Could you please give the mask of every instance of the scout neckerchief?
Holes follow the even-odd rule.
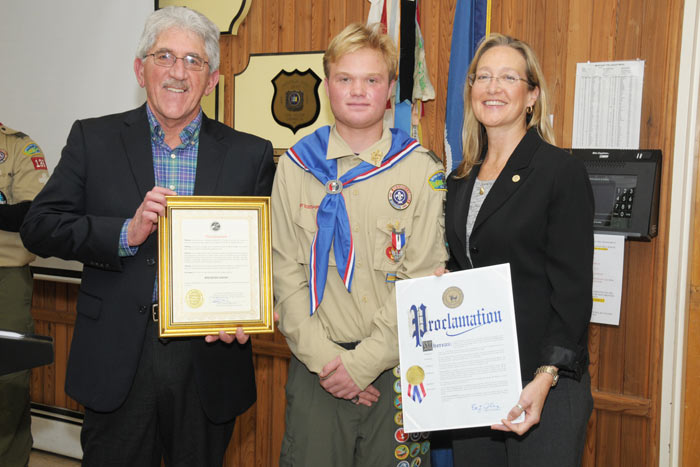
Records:
[[[392,167],[419,146],[418,142],[399,129],[391,129],[392,140],[390,149],[378,167],[364,161],[338,178],[336,159],[326,159],[330,131],[330,127],[326,126],[305,137],[286,152],[287,156],[302,169],[310,173],[324,185],[327,193],[320,204],[317,213],[317,231],[312,241],[310,255],[310,277],[309,281],[310,295],[310,314],[312,315],[322,301],[326,282],[330,248],[333,243],[337,270],[347,290],[351,291],[355,257],[354,246],[348,216],[342,190],[356,183],[370,178]]]

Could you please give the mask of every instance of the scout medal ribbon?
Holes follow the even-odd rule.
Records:
[[[338,178],[336,159],[326,159],[330,129],[328,125],[303,138],[285,153],[300,168],[310,173],[326,187],[326,194],[319,206],[317,213],[317,231],[311,244],[310,259],[310,277],[309,281],[310,295],[310,314],[312,315],[322,301],[327,276],[329,251],[333,244],[337,270],[347,290],[351,290],[355,256],[353,241],[345,201],[342,195],[342,190],[356,183],[370,178],[392,167],[419,146],[418,142],[399,129],[391,129],[392,137],[391,148],[378,167],[364,161]]]
[[[392,232],[391,236],[393,248],[397,251],[399,251],[406,245],[405,229],[398,230],[392,227]]]

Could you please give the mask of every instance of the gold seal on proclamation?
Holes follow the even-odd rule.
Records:
[[[425,377],[424,370],[419,366],[415,365],[410,367],[407,371],[406,375],[406,379],[408,383],[414,386],[420,385],[423,381]]]
[[[196,308],[200,307],[203,303],[204,299],[203,295],[201,291],[197,289],[191,289],[186,293],[185,300],[186,304],[191,308]]]

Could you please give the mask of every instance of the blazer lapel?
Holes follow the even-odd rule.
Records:
[[[217,188],[226,152],[226,146],[219,142],[219,135],[211,129],[213,129],[209,119],[203,114],[197,159],[197,166],[194,190],[194,195],[202,195],[209,196],[218,194]]]
[[[533,127],[526,134],[516,148],[503,169],[499,175],[484,201],[475,221],[472,234],[494,213],[524,184],[532,169],[529,165],[531,160],[541,141],[536,131]]]
[[[124,121],[124,127],[121,134],[127,158],[129,163],[139,191],[141,200],[145,197],[146,192],[152,189],[155,183],[152,148],[150,142],[150,128],[148,122],[145,105],[127,115]]]
[[[462,268],[466,268],[470,266],[466,253],[466,228],[468,209],[472,191],[478,171],[476,165],[468,176],[458,181],[452,212],[449,213],[455,217],[454,227],[456,231],[456,235],[459,243],[457,248],[453,248],[452,251],[458,253],[458,259]]]

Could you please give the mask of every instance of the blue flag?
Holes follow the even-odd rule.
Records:
[[[464,109],[463,100],[465,82],[469,65],[480,41],[489,32],[490,6],[490,0],[457,0],[452,37],[448,80],[445,125],[445,143],[446,169],[448,173],[458,166],[463,157],[462,150],[462,129]]]

